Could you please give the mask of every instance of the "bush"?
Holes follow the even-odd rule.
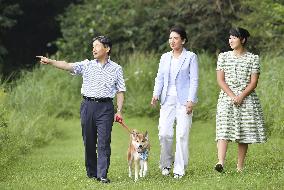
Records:
[[[11,86],[6,95],[6,101],[0,104],[1,109],[0,114],[0,123],[2,127],[0,127],[0,165],[3,166],[10,160],[18,157],[19,154],[28,152],[32,147],[39,146],[51,140],[55,135],[59,133],[57,122],[57,118],[61,118],[78,117],[80,96],[79,88],[80,82],[79,78],[74,78],[62,71],[47,66],[45,67],[36,68],[33,72],[23,72],[21,78],[13,84]],[[5,117],[3,118],[3,113]]]
[[[197,1],[193,0],[179,0],[175,1],[157,0],[138,1],[126,0],[101,0],[97,1],[89,0],[85,0],[82,4],[70,6],[64,14],[59,18],[61,25],[62,38],[57,40],[56,44],[60,50],[60,55],[68,56],[69,60],[82,59],[91,56],[91,41],[94,36],[101,35],[108,35],[112,40],[114,45],[113,48],[112,56],[118,57],[122,54],[130,54],[137,50],[144,51],[165,51],[168,47],[167,41],[170,28],[175,25],[181,25],[185,27],[190,41],[188,48],[197,50],[204,49],[214,53],[219,50],[227,48],[227,42],[225,41],[232,24],[237,18],[234,12],[240,10],[239,0],[233,2],[223,1],[219,1],[208,3],[208,0],[201,0]]]
[[[151,53],[135,53],[128,57],[124,58],[125,66],[123,67],[124,71],[125,82],[127,87],[127,89],[124,108],[126,113],[130,115],[141,116],[157,116],[158,109],[151,108],[150,104],[152,96],[154,81],[158,67],[159,61],[159,56],[155,54]]]
[[[283,18],[284,12],[284,0],[264,0],[260,1],[252,0],[241,0],[242,7],[243,7],[239,14],[240,19],[237,24],[248,29],[251,35],[251,39],[249,39],[250,43],[247,45],[252,44],[254,47],[251,46],[250,49],[254,48],[256,50],[263,52],[267,52],[276,53],[279,55],[283,55],[284,51],[284,43],[278,43],[284,41],[284,16]]]

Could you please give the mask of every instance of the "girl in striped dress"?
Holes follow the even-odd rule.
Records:
[[[237,172],[243,171],[246,154],[248,149],[248,144],[255,143],[262,143],[266,141],[263,114],[260,103],[255,91],[257,85],[260,72],[259,57],[249,52],[245,49],[245,45],[250,34],[246,29],[240,28],[234,28],[230,30],[229,44],[232,49],[232,51],[221,53],[219,55],[217,63],[217,81],[221,91],[219,95],[217,107],[216,124],[216,137],[218,153],[218,161],[214,169],[219,172],[223,171],[227,148],[228,142],[231,141],[238,143],[238,151]]]

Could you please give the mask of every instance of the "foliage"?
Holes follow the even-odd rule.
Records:
[[[109,36],[112,40],[114,45],[113,50],[114,57],[118,57],[122,54],[129,53],[139,50],[156,51],[165,51],[167,48],[167,41],[169,33],[169,28],[174,25],[183,25],[187,30],[190,41],[189,49],[197,50],[206,49],[207,51],[215,53],[222,49],[226,48],[226,43],[223,39],[227,36],[227,30],[231,27],[231,23],[235,20],[235,12],[239,7],[238,1],[233,2],[221,1],[211,1],[209,4],[207,0],[201,0],[197,2],[193,0],[180,0],[176,1],[156,0],[140,0],[136,1],[126,0],[119,0],[115,1],[109,0],[85,0],[83,4],[69,7],[65,14],[60,17],[61,25],[61,30],[64,37],[57,41],[57,45],[60,50],[59,54],[69,58],[69,60],[82,59],[91,56],[91,43],[92,37],[103,34]]]
[[[52,0],[42,0],[38,1],[34,0],[0,0],[0,75],[10,80],[18,77],[19,70],[23,69],[27,69],[31,70],[35,64],[35,55],[41,55],[54,54],[57,50],[52,41],[56,40],[60,35],[59,23],[56,20],[56,16],[62,13],[69,4],[79,2],[82,0],[62,0],[58,1]]]
[[[283,55],[284,51],[284,17],[283,18],[284,12],[284,4],[283,0],[264,0],[260,1],[250,0],[242,0],[242,5],[243,9],[240,13],[241,20],[238,24],[243,26],[247,28],[250,32],[252,37],[252,41],[248,44],[254,44],[254,49],[255,47],[258,51],[267,52],[271,52],[281,54]]]
[[[151,108],[150,104],[151,100],[154,83],[155,75],[158,68],[159,58],[158,56],[152,53],[135,53],[121,61],[122,63],[125,62],[124,73],[125,81],[127,88],[124,108],[125,112],[129,115],[138,116],[152,116],[157,115],[158,109]]]
[[[15,17],[21,14],[22,13],[20,9],[19,4],[11,2],[10,2],[7,0],[0,0],[0,42],[0,74],[2,71],[2,67],[4,63],[4,56],[8,53],[6,48],[3,44],[3,38],[2,40],[4,34],[17,23]]]
[[[155,38],[161,39],[156,43],[158,48],[164,42],[163,50],[164,50],[167,42],[165,43],[168,36],[168,31],[171,26],[178,25],[184,26],[188,34],[189,40],[189,48],[195,51],[200,51],[204,50],[211,53],[216,53],[227,48],[225,38],[227,38],[227,34],[232,25],[231,25],[236,19],[235,13],[240,7],[239,1],[228,1],[212,0],[214,1],[202,0],[197,1],[193,0],[180,0],[178,1],[160,1],[160,6],[155,12],[153,9],[155,19],[151,22],[147,22],[145,28],[142,25],[142,32],[148,28],[155,28],[154,40]],[[149,20],[154,16],[149,15]],[[151,46],[146,47],[151,49]]]
[[[14,17],[17,15],[21,14],[21,13],[20,9],[19,4],[13,3],[11,3],[6,0],[0,0],[0,13],[1,11],[0,18],[0,29],[6,29],[10,28],[16,24],[17,22]]]
[[[159,0],[139,0],[135,1],[127,0],[65,0],[57,1],[47,0],[43,1],[25,0],[0,0],[0,74],[6,77],[21,69],[31,69],[35,64],[35,55],[43,55],[54,54],[59,47],[58,57],[73,61],[92,57],[91,50],[91,41],[94,36],[102,34],[110,36],[114,44],[112,56],[117,58],[124,54],[128,54],[137,51],[163,52],[168,48],[167,41],[170,26],[181,25],[185,27],[188,33],[189,41],[187,47],[196,52],[208,51],[211,55],[227,49],[227,39],[228,31],[232,25],[248,28],[252,35],[249,45],[254,52],[272,52],[283,53],[283,10],[283,0],[264,0],[260,2],[256,0],[237,0],[233,1],[209,0],[177,0],[173,1]],[[66,12],[56,20],[57,15],[66,10]]]
[[[11,108],[14,108],[17,112],[26,114],[33,115],[37,113],[45,113],[48,115],[58,117],[56,116],[63,115],[67,116],[74,115],[78,115],[74,112],[74,108],[78,108],[73,103],[79,103],[76,100],[79,94],[74,86],[76,86],[80,83],[78,78],[72,76],[67,74],[63,71],[54,69],[55,68],[45,67],[41,67],[36,69],[32,72],[22,72],[22,76],[20,80],[16,81],[13,85],[10,93],[9,94],[7,105]]]
[[[119,0],[115,1],[109,0],[100,0],[94,1],[90,0],[86,0],[84,5],[70,6],[68,10],[64,15],[60,17],[62,35],[63,33],[63,38],[57,41],[57,45],[60,49],[59,55],[62,54],[70,60],[90,58],[92,46],[91,41],[94,36],[101,35],[106,35],[111,37],[113,44],[112,54],[118,54],[123,51],[131,49],[134,43],[135,38],[131,38],[136,35],[133,33],[132,26],[128,26],[130,21],[135,13],[130,7],[135,2],[130,0]]]
[[[56,122],[56,118],[63,118],[78,117],[79,109],[79,88],[75,88],[81,81],[77,78],[73,78],[68,74],[46,67],[35,68],[34,72],[23,72],[21,79],[10,85],[11,89],[7,89],[5,95],[5,101],[1,102],[0,107],[0,166],[1,168],[10,161],[17,158],[20,155],[29,152],[32,147],[39,146],[49,141],[58,134],[58,125]]]

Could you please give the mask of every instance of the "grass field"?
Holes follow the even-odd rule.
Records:
[[[127,88],[124,109],[127,116],[126,124],[133,128],[149,131],[152,146],[150,154],[149,169],[149,175],[135,183],[128,176],[128,171],[126,159],[126,152],[129,139],[128,135],[124,129],[117,125],[113,128],[111,165],[108,177],[113,181],[110,185],[103,185],[86,177],[85,172],[83,146],[78,115],[80,100],[80,79],[49,67],[40,67],[31,72],[24,72],[20,79],[9,85],[1,84],[0,89],[0,189],[92,189],[96,188],[111,189],[284,189],[284,122],[283,117],[284,111],[283,86],[283,57],[262,56],[262,72],[257,90],[264,110],[266,127],[269,134],[269,140],[266,144],[250,145],[245,170],[242,174],[236,173],[237,148],[235,143],[230,144],[226,164],[226,173],[220,175],[213,170],[216,160],[215,125],[214,120],[219,89],[216,83],[216,62],[215,58],[205,53],[199,55],[200,74],[199,101],[195,110],[194,122],[190,137],[190,163],[184,178],[178,181],[170,177],[163,177],[158,169],[159,155],[159,147],[157,125],[158,109],[149,109],[149,105],[159,56],[154,54],[137,53],[130,56],[124,61],[124,71]]]
[[[59,118],[67,118],[79,117],[78,109],[81,99],[80,95],[81,77],[74,77],[63,71],[46,66],[36,68],[32,71],[23,71],[19,80],[14,81],[10,84],[0,84],[0,168],[7,167],[14,163],[21,154],[26,154],[33,151],[36,148],[51,141],[57,134],[58,125],[56,120]],[[120,60],[119,63],[123,63],[124,72],[127,90],[123,112],[132,117],[144,117],[157,118],[159,113],[158,109],[149,109],[149,105],[152,95],[153,86],[160,55],[151,53],[136,52]],[[264,113],[266,128],[270,136],[284,137],[284,122],[283,118],[284,112],[284,77],[282,64],[284,60],[283,56],[264,55],[261,57],[262,69],[259,84],[256,90],[259,96]],[[216,81],[216,57],[205,53],[198,54],[200,71],[199,78],[198,103],[195,109],[195,114],[194,118],[197,120],[208,121],[214,120],[216,111],[216,106],[219,90]]]
[[[270,138],[267,143],[249,146],[249,150],[246,162],[245,172],[241,173],[235,172],[236,164],[236,156],[237,148],[235,143],[230,144],[226,164],[226,172],[223,174],[216,173],[213,169],[216,159],[216,145],[214,141],[215,132],[214,121],[208,122],[204,122],[194,121],[190,136],[190,164],[183,179],[177,180],[172,177],[166,177],[162,176],[158,168],[159,156],[159,149],[157,125],[157,121],[149,118],[127,118],[126,116],[125,121],[130,128],[136,128],[142,131],[148,130],[152,147],[149,160],[149,172],[147,177],[136,182],[128,177],[128,171],[126,159],[126,154],[129,138],[126,130],[119,125],[115,124],[112,135],[112,151],[110,171],[108,177],[113,181],[109,184],[102,184],[98,182],[87,178],[85,174],[83,146],[79,119],[65,120],[58,120],[59,130],[62,131],[61,137],[51,142],[46,146],[34,150],[32,154],[26,155],[5,170],[0,170],[0,189],[89,189],[283,189],[284,185],[284,140],[277,138]]]

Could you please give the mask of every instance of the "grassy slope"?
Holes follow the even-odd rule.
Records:
[[[113,129],[111,166],[109,173],[109,177],[113,183],[106,185],[86,178],[85,174],[83,150],[79,120],[60,121],[60,125],[64,131],[63,139],[55,140],[47,146],[37,149],[30,155],[24,157],[7,171],[0,171],[0,189],[95,189],[99,188],[108,189],[202,189],[280,189],[284,187],[284,161],[283,163],[284,155],[283,149],[284,145],[284,141],[276,138],[270,139],[268,143],[259,145],[251,145],[248,155],[246,171],[241,174],[235,173],[236,151],[236,145],[232,143],[229,148],[227,159],[227,167],[226,174],[219,174],[213,171],[213,167],[216,161],[216,146],[214,140],[214,122],[194,122],[191,134],[190,159],[190,165],[187,171],[187,175],[179,181],[175,180],[171,177],[163,177],[158,168],[159,152],[159,148],[157,132],[157,122],[146,118],[127,118],[126,123],[131,128],[137,128],[145,132],[146,128],[149,132],[152,146],[150,157],[149,170],[149,175],[136,183],[129,179],[126,160],[126,151],[128,143],[128,136],[125,129],[116,124]]]

